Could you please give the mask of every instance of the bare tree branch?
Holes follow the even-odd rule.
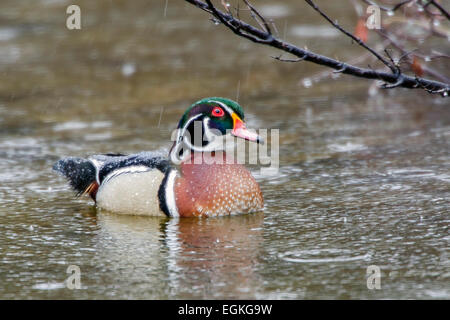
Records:
[[[440,11],[440,13],[448,19],[450,20],[450,15],[448,11],[437,2],[434,0],[429,0],[424,4],[422,3],[423,1],[418,2],[417,0],[404,0],[402,1],[390,8],[383,6],[380,5],[374,1],[370,0],[361,0],[367,4],[372,5],[378,6],[381,10],[394,12],[400,8],[404,5],[410,3],[414,1],[416,2],[423,7],[426,8],[429,6],[433,6]]]
[[[263,16],[247,1],[249,0],[243,0],[248,7],[251,11],[252,16],[253,16],[255,21],[258,21],[257,17],[262,21],[263,27],[268,34],[272,35],[272,32],[268,24]]]
[[[300,48],[290,43],[284,41],[276,37],[272,34],[267,22],[261,14],[252,6],[248,6],[248,1],[245,2],[252,13],[253,19],[262,23],[259,28],[253,26],[234,16],[230,13],[223,12],[219,10],[212,4],[211,0],[184,0],[193,5],[210,14],[217,20],[237,35],[245,38],[256,43],[267,45],[298,57],[298,61],[307,61],[334,69],[338,72],[362,78],[386,81],[384,88],[392,88],[396,87],[411,88],[420,88],[425,90],[430,93],[440,94],[446,98],[450,93],[450,84],[415,76],[415,78],[402,73],[397,63],[391,57],[389,62],[366,45],[362,45],[360,40],[349,33],[340,27],[338,29],[343,32],[368,50],[387,66],[390,68],[391,72],[386,72],[378,70],[362,68],[318,54],[308,50]],[[337,25],[327,16],[327,20],[337,27]],[[310,0],[304,0],[309,4],[316,5]],[[273,59],[284,61],[280,56]],[[288,62],[297,62],[297,60],[291,60]]]
[[[322,11],[318,7],[312,0],[305,0],[306,4],[307,3],[317,11],[323,17],[337,29],[356,42],[365,49],[372,53],[375,57],[388,67],[389,67],[394,74],[397,70],[397,69],[395,65],[390,63],[372,49],[366,45],[365,45],[363,41],[357,37],[343,29],[338,23],[333,21]]]
[[[430,5],[431,5],[435,7],[449,20],[450,20],[450,16],[449,12],[444,9],[441,5],[434,0],[430,0],[424,5],[422,6],[426,7]]]
[[[278,55],[280,56],[271,56],[273,59],[284,62],[297,62],[302,61],[306,58],[289,59],[282,58],[282,55]]]
[[[364,2],[370,5],[374,5],[378,7],[382,10],[385,11],[389,11],[393,12],[397,10],[404,5],[413,1],[415,0],[404,0],[395,5],[391,8],[390,8],[383,6],[380,5],[374,1],[368,0],[361,0]]]
[[[377,28],[373,31],[389,42],[381,47],[387,48],[388,46],[396,49],[396,55],[400,56],[397,63],[406,66],[418,76],[421,77],[428,75],[439,81],[446,83],[450,83],[450,78],[440,71],[448,70],[439,65],[437,69],[430,66],[431,62],[439,59],[446,58],[446,56],[429,47],[429,44],[434,43],[433,37],[439,37],[445,39],[449,38],[450,34],[447,28],[443,27],[439,27],[443,19],[445,19],[444,14],[434,8],[431,1],[425,0],[408,0],[399,2],[390,8],[381,5],[392,2],[391,0],[358,0],[364,3],[376,6],[382,10],[392,13],[400,8],[404,8],[395,18],[385,18],[380,29]],[[355,9],[358,15],[360,20],[366,17],[356,0],[352,0]],[[413,28],[420,31],[416,36],[409,31]],[[422,62],[417,58],[422,58]],[[413,50],[414,54],[410,54]]]
[[[408,63],[411,65],[413,62],[413,60],[409,54],[416,50],[408,51],[391,38],[388,34],[386,34],[385,30],[381,29],[382,30],[376,30],[379,35],[384,38],[388,40],[391,46],[395,48],[402,54],[399,59],[399,62],[404,59],[408,58],[409,59]],[[431,75],[440,81],[447,83],[449,83],[450,79],[446,76],[441,74],[435,70],[429,67],[422,66],[423,70],[427,72],[426,73]],[[434,52],[434,56],[428,56],[428,59],[445,58],[449,57],[443,54]],[[423,56],[416,53],[413,54],[416,56]]]

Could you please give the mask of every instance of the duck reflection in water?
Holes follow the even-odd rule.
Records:
[[[231,298],[250,298],[261,282],[255,269],[263,241],[262,236],[262,228],[264,217],[263,213],[210,219],[187,218],[181,219],[168,219],[153,217],[133,217],[99,212],[97,217],[100,228],[97,242],[100,247],[99,263],[107,267],[108,276],[123,278],[125,272],[127,278],[133,278],[141,286],[163,292],[167,298],[195,297],[200,298],[226,297]],[[242,296],[236,296],[236,292],[241,292]]]

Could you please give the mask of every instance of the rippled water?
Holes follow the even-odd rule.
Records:
[[[0,13],[0,100],[0,299],[42,298],[107,298],[166,299],[191,298],[309,299],[326,298],[450,298],[449,278],[450,118],[449,101],[417,91],[397,90],[368,95],[370,83],[349,78],[325,79],[318,83],[308,80],[323,69],[307,64],[283,64],[268,58],[276,53],[235,37],[208,21],[207,16],[183,2],[143,1],[81,2],[83,30],[70,32],[65,27],[67,1],[2,2]],[[168,151],[171,133],[184,109],[194,101],[210,95],[237,98],[246,111],[249,127],[280,129],[280,168],[277,176],[263,177],[256,166],[251,168],[261,186],[266,203],[264,212],[252,215],[206,219],[168,219],[121,216],[98,211],[87,198],[75,198],[63,179],[50,170],[53,163],[62,156],[109,152],[137,152],[143,150]],[[322,53],[345,55],[347,46],[324,25],[316,38],[301,38],[310,26],[323,23],[311,14],[291,15],[306,8],[294,1],[268,1],[263,13],[273,16],[280,30],[291,42],[304,43]],[[69,264],[81,267],[81,290],[69,290],[65,284]],[[368,290],[366,270],[371,264],[381,267],[381,290]],[[329,11],[352,20],[354,16],[329,3]]]

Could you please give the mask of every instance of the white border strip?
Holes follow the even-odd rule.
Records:
[[[177,176],[177,171],[173,168],[169,173],[166,184],[165,189],[165,197],[168,210],[171,217],[178,217],[180,216],[176,205],[175,192],[175,180]]]

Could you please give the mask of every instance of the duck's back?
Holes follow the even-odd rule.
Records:
[[[95,155],[86,159],[80,158],[66,158],[59,161],[54,165],[54,169],[62,173],[69,181],[72,187],[80,194],[88,194],[95,200],[98,207],[119,213],[124,214],[159,216],[166,216],[165,208],[161,204],[161,200],[165,197],[164,178],[171,169],[168,160],[157,154],[149,152],[143,152],[138,154],[128,155],[117,154]]]

